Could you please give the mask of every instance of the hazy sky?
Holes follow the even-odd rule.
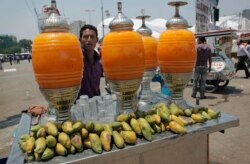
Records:
[[[57,0],[57,6],[62,14],[67,18],[68,22],[71,22],[75,20],[84,20],[89,24],[89,16],[90,12],[84,11],[87,9],[94,10],[91,14],[91,23],[97,26],[101,19],[101,2],[103,2],[103,6],[104,10],[109,10],[111,17],[117,15],[117,2],[120,1],[122,2],[123,9],[123,13],[130,18],[134,18],[139,15],[141,9],[145,9],[147,15],[151,15],[151,19],[159,18],[168,19],[172,17],[174,13],[173,7],[168,6],[167,4],[170,0]],[[43,5],[50,4],[50,0],[0,0],[0,35],[6,34],[11,35],[17,36],[18,39],[29,39],[33,40],[38,33],[37,18],[36,19],[35,8],[39,14],[40,13]],[[250,0],[219,0],[220,16],[231,15],[239,13],[245,9],[250,9]],[[186,0],[189,4],[185,6],[180,9],[181,15],[188,20],[189,24],[192,25],[195,23],[195,0]],[[104,14],[104,18],[106,18],[105,13]]]

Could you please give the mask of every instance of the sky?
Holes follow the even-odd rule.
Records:
[[[96,26],[102,21],[101,5],[103,2],[103,11],[108,10],[111,17],[115,16],[117,13],[117,2],[120,1],[122,2],[122,10],[125,15],[130,18],[134,18],[139,15],[141,15],[141,9],[144,9],[146,14],[151,16],[150,20],[157,18],[162,18],[167,20],[171,18],[174,14],[174,8],[166,4],[172,0],[56,0],[58,8],[62,15],[66,17],[66,18],[69,23],[73,21],[79,20],[83,20]],[[43,5],[50,4],[51,0],[1,0],[0,7],[0,35],[12,35],[16,36],[18,40],[23,39],[28,39],[33,40],[35,36],[39,34],[37,22],[37,18],[35,12],[40,13]],[[227,16],[236,14],[240,13],[243,9],[250,9],[250,0],[219,0],[218,8],[220,9],[220,16]],[[195,0],[186,0],[188,3],[188,5],[181,7],[180,12],[183,17],[189,22],[189,26],[195,24]],[[88,12],[85,10],[90,10],[93,12]],[[105,12],[103,17],[106,18]]]

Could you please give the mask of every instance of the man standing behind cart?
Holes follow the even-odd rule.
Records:
[[[90,98],[94,96],[99,96],[100,94],[100,79],[103,75],[103,69],[102,65],[100,61],[100,57],[97,51],[95,51],[96,44],[98,41],[98,33],[96,27],[95,27],[91,25],[85,25],[81,28],[80,33],[80,37],[79,39],[81,43],[82,49],[84,56],[84,67],[83,78],[81,82],[81,86],[77,97],[78,100],[81,95],[88,95],[89,97]]]
[[[201,37],[198,39],[197,54],[197,58],[194,71],[192,95],[190,95],[194,98],[196,98],[197,90],[197,85],[200,79],[200,97],[201,99],[205,99],[206,98],[205,93],[205,85],[207,77],[207,73],[211,71],[211,48],[207,45],[205,37]],[[209,63],[209,67],[208,68],[207,63]]]

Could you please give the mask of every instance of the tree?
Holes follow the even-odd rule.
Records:
[[[22,48],[24,48],[24,49],[29,51],[30,53],[31,49],[32,41],[31,40],[23,39],[19,41],[18,45]]]
[[[5,35],[0,35],[0,53],[7,54],[9,54],[20,53],[22,48],[27,51],[31,51],[32,40],[31,42],[31,40],[23,39],[21,39],[18,43],[15,36]]]

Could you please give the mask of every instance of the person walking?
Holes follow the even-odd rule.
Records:
[[[11,66],[12,64],[13,58],[11,57],[13,56],[9,56],[9,61]]]
[[[27,55],[29,56],[27,57],[28,59],[29,64],[30,63],[31,57],[31,55]]]
[[[196,98],[198,83],[200,79],[200,99],[202,99],[206,98],[205,93],[205,85],[207,77],[207,73],[211,71],[211,61],[212,63],[211,56],[211,48],[207,45],[205,37],[200,37],[198,38],[197,55],[197,59],[195,64],[193,80],[192,97],[195,98]]]
[[[83,26],[80,30],[80,35],[79,39],[81,43],[83,55],[84,55],[84,66],[83,77],[81,82],[81,86],[76,99],[78,99],[82,95],[88,95],[90,99],[94,96],[100,96],[100,80],[102,76],[103,78],[103,69],[102,65],[100,61],[100,57],[97,51],[95,51],[95,48],[98,41],[98,35],[97,28],[92,25],[88,24]]]
[[[250,77],[250,73],[247,67],[247,61],[250,57],[250,53],[247,50],[247,41],[240,40],[239,43],[239,47],[237,52],[238,62],[236,66],[236,73],[239,70],[244,70],[245,72],[245,78],[249,78]]]

